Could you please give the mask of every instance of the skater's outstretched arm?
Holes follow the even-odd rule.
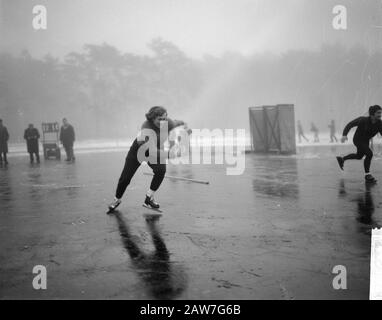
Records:
[[[360,118],[357,118],[347,124],[344,129],[343,132],[341,141],[344,142],[346,139],[347,141],[347,135],[351,129],[352,128],[358,126],[362,118],[363,117],[358,117]]]
[[[175,128],[180,126],[185,125],[185,122],[181,120],[171,120],[173,123],[173,128]]]
[[[187,127],[187,123],[183,122],[185,121],[179,120],[173,120],[168,118],[168,125],[169,131],[170,131],[178,127],[183,126]]]
[[[175,128],[180,126],[184,126],[184,130],[186,130],[188,134],[188,135],[192,134],[192,129],[189,128],[187,123],[181,120],[173,120],[169,119],[169,131],[173,130]]]

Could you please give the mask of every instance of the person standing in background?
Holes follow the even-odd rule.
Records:
[[[333,120],[331,120],[331,122],[328,127],[329,127],[330,131],[330,142],[333,143],[335,139],[335,142],[339,142],[338,141],[335,134],[335,121]]]
[[[35,155],[37,164],[38,163],[40,163],[39,150],[39,143],[38,138],[39,140],[40,136],[38,129],[33,126],[33,124],[29,124],[28,128],[25,130],[24,135],[24,139],[26,140],[27,144],[27,150],[30,156],[30,163],[34,163],[34,159],[33,155]]]
[[[73,151],[73,147],[75,139],[75,132],[73,126],[69,124],[66,118],[64,118],[63,121],[63,126],[61,127],[60,134],[60,140],[65,150],[67,157],[66,161],[70,162],[70,161],[74,162],[75,160],[74,152]]]
[[[7,157],[8,150],[8,146],[9,134],[7,129],[3,124],[3,122],[1,118],[0,120],[0,165],[2,165],[4,160],[5,165],[6,164],[8,164]]]
[[[309,142],[309,141],[305,136],[303,132],[303,130],[300,120],[298,120],[297,123],[297,127],[298,135],[299,143],[301,143],[301,137],[302,137],[307,141],[305,142]]]
[[[315,124],[312,121],[311,126],[310,132],[311,131],[312,131],[314,135],[314,142],[319,142],[319,131]]]

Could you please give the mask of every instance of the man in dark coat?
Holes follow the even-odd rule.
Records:
[[[1,120],[0,118],[0,165],[2,165],[4,160],[5,165],[6,164],[8,163],[7,159],[8,147],[9,134],[7,129],[3,124],[2,118]]]
[[[63,121],[63,126],[61,127],[60,134],[60,140],[65,150],[67,157],[66,161],[75,161],[74,153],[73,150],[73,146],[75,139],[75,134],[73,126],[69,124],[66,118],[64,118]]]
[[[27,150],[30,156],[30,163],[34,163],[34,159],[33,155],[35,155],[37,163],[40,163],[39,152],[39,143],[38,138],[39,140],[40,136],[38,129],[33,126],[33,124],[29,124],[29,127],[25,130],[24,135],[24,139],[26,140],[27,144]]]

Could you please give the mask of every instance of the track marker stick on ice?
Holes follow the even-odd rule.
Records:
[[[165,178],[179,180],[192,182],[196,183],[205,184],[209,184],[209,181],[198,180],[194,179],[185,178],[181,177],[177,177],[173,176],[165,175]],[[146,175],[153,176],[153,173],[147,173],[145,172],[142,174]]]

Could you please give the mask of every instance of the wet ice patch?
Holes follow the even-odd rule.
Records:
[[[21,183],[22,186],[24,186],[38,188],[57,189],[67,189],[78,188],[82,188],[89,187],[89,185],[84,185],[86,184],[80,185],[59,185],[54,183],[48,184],[29,184]],[[99,186],[99,184],[95,184],[97,185],[92,185],[95,186]]]

